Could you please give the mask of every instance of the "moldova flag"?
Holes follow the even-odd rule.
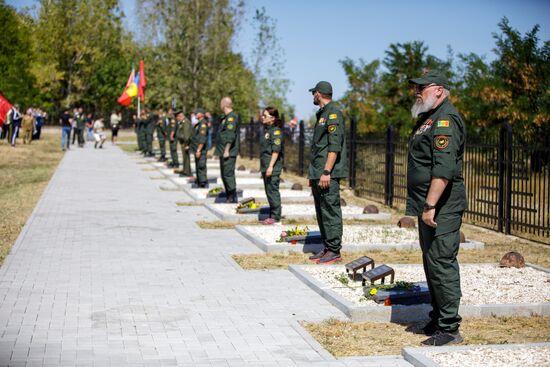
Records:
[[[13,106],[1,95],[0,96],[0,128],[2,128],[4,124],[7,114],[9,111]]]

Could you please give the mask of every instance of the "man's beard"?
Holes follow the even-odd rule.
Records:
[[[411,108],[411,116],[416,119],[419,115],[428,111],[432,109],[435,104],[437,100],[436,96],[432,94],[432,95],[428,96],[426,100],[422,101],[421,99],[417,99],[416,101]]]
[[[314,96],[313,100],[313,104],[317,106],[319,105],[319,98],[315,96]]]

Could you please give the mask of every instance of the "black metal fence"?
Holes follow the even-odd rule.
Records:
[[[550,243],[550,137],[547,142],[537,143],[522,141],[520,137],[515,135],[509,124],[503,124],[498,135],[484,134],[468,137],[465,153],[463,171],[468,198],[469,209],[465,213],[465,221],[502,232]],[[393,207],[404,207],[406,200],[406,184],[408,140],[397,136],[391,127],[382,134],[358,135],[356,121],[352,119],[348,126],[349,179],[348,184],[360,196],[367,197]],[[293,128],[285,128],[285,170],[302,176],[307,175],[312,129],[305,128],[303,121]],[[244,155],[254,159],[259,156],[258,142],[263,130],[260,123],[251,121],[242,136],[246,138]]]

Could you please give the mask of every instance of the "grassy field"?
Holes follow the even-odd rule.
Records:
[[[367,322],[363,323],[355,323],[333,319],[329,319],[320,323],[309,323],[303,322],[302,324],[323,347],[336,357],[387,355],[399,355],[403,347],[419,347],[421,341],[428,337],[420,333],[424,323],[403,324]],[[474,344],[502,344],[540,342],[550,342],[550,317],[492,317],[490,318],[470,318],[464,319],[461,325],[461,333],[465,340],[461,345]]]
[[[3,140],[0,144],[0,188],[0,216],[2,220],[0,227],[0,264],[5,259],[46,186],[63,156],[60,146],[61,133],[59,129],[43,129],[41,139],[33,141],[30,145],[22,145],[22,139],[18,139],[18,143],[14,149]]]

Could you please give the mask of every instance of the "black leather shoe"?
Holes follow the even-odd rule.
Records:
[[[312,260],[316,261],[323,257],[328,250],[326,248],[321,251],[317,253],[316,254],[309,257],[309,260]]]
[[[432,336],[438,329],[436,323],[433,321],[429,321],[422,329],[423,333],[427,336]]]
[[[327,251],[317,262],[317,264],[330,264],[341,260],[341,257],[340,253],[336,253],[331,251]]]
[[[452,344],[457,344],[462,343],[463,339],[458,330],[454,332],[449,332],[437,330],[431,337],[423,341],[422,340],[422,344],[428,346],[442,346]]]

